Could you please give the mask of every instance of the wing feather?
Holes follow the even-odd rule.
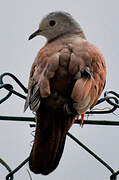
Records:
[[[58,67],[59,63],[59,54],[57,53],[51,56],[52,57],[46,58],[45,60],[45,64],[41,58],[37,59],[38,66],[33,64],[31,71],[31,75],[33,76],[30,76],[29,83],[28,94],[24,108],[25,111],[30,105],[30,109],[35,112],[37,111],[40,105],[40,102],[41,98],[45,98],[49,96],[51,92],[50,91],[50,82],[49,82],[51,78],[53,78]],[[36,61],[34,62],[35,64],[36,62]],[[47,63],[46,60],[46,59],[47,59]],[[42,66],[42,71],[41,69]]]
[[[93,107],[97,101],[100,95],[103,90],[105,85],[106,73],[105,61],[104,58],[100,52],[98,48],[91,44],[87,42],[85,42],[82,46],[82,50],[78,48],[75,48],[75,56],[73,55],[71,60],[71,66],[70,68],[71,72],[74,71],[75,68],[76,70],[75,66],[79,66],[79,71],[75,76],[77,80],[72,91],[72,92],[71,96],[74,101],[75,102],[73,106],[77,111],[79,113],[84,113],[89,109]]]

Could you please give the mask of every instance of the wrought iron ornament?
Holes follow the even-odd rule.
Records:
[[[28,91],[27,89],[13,74],[9,73],[4,73],[0,75],[0,89],[4,89],[7,90],[7,95],[0,99],[0,104],[1,104],[7,100],[13,94],[25,100],[26,98],[25,93],[26,95]],[[119,107],[119,94],[113,91],[106,91],[103,98],[99,99],[96,105],[96,106],[104,102],[105,102],[109,105],[111,105],[111,109],[110,107],[109,110],[98,110],[88,111],[87,114],[107,114],[112,113],[118,109]],[[92,151],[86,146],[71,134],[68,131],[67,135],[90,154],[102,164],[111,172],[110,180],[115,180],[117,179],[117,175],[119,175],[119,169],[118,171],[114,171],[112,167],[110,166],[96,154]],[[13,175],[30,160],[28,156],[20,165],[13,170],[11,170],[11,169],[7,163],[2,159],[0,157],[0,162],[9,172],[10,173],[6,176],[6,180],[13,180],[14,176]],[[85,119],[84,124],[93,125],[104,125],[109,126],[107,125],[115,126],[119,126],[119,121],[110,121],[106,120],[102,121],[98,120],[94,121],[95,120],[86,120]],[[30,117],[24,117],[6,116],[0,116],[0,120],[13,121],[22,121],[31,122],[35,122],[35,119]],[[4,83],[3,79],[4,79],[5,76],[8,76],[12,78],[19,86],[22,90],[24,94],[22,94],[15,90],[13,85],[12,85],[8,83]],[[76,124],[80,124],[80,120],[76,120],[75,123]],[[35,126],[31,124],[30,127],[31,127]]]

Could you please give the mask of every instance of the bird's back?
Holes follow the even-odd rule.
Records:
[[[39,92],[39,96],[47,101],[45,102],[52,105],[56,108],[57,106],[57,102],[55,96],[59,95],[66,98],[71,99],[75,102],[82,100],[86,97],[84,96],[86,90],[90,95],[90,104],[88,108],[93,107],[101,93],[105,85],[106,77],[106,70],[104,57],[103,57],[98,48],[91,44],[87,41],[76,35],[68,35],[57,39],[49,43],[44,47],[40,51],[37,56],[32,66],[30,76],[29,85],[30,97],[28,97],[28,102],[31,98],[30,104],[33,111],[39,108],[39,103],[35,104],[36,97],[34,94]],[[53,103],[53,96],[55,100]],[[81,93],[83,89],[83,93]]]

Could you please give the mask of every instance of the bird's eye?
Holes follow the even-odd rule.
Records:
[[[53,26],[57,23],[56,22],[55,20],[51,20],[50,22],[49,20],[49,25],[52,26]]]

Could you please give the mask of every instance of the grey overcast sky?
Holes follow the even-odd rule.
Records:
[[[45,38],[39,36],[31,41],[28,41],[28,36],[37,29],[39,23],[42,17],[49,12],[57,10],[62,10],[67,11],[73,15],[81,25],[89,41],[97,45],[105,56],[107,67],[107,82],[105,90],[116,90],[119,94],[119,84],[118,82],[119,76],[119,1],[117,0],[58,0],[60,1],[52,0],[37,0],[33,1],[25,0],[10,0],[12,1],[5,0],[1,0],[0,5],[0,74],[4,72],[10,72],[14,74],[22,81],[25,86],[27,86],[30,68],[38,51],[45,43]],[[92,179],[101,180],[109,180],[110,172],[107,170],[84,150],[75,143],[67,136],[67,140],[62,158],[58,167],[51,175],[45,176],[32,174],[33,180],[75,180],[73,179],[82,180],[88,180]],[[15,122],[8,122],[0,121],[0,155],[10,166],[13,169],[29,155],[33,138],[31,134],[32,130],[29,127],[29,123]],[[73,125],[70,131],[73,134],[98,154],[116,170],[119,170],[119,141],[118,143],[119,135],[119,127],[84,126],[82,129],[77,125]],[[19,99],[13,95],[11,98],[0,106],[0,115],[34,116],[29,110],[25,113],[23,113],[24,100]],[[15,174],[15,180],[28,180],[29,178],[27,171],[28,165],[25,165],[19,172]],[[119,118],[113,115],[101,115],[99,116],[90,116],[89,119],[96,119],[119,120]],[[7,172],[1,165],[0,168],[0,180],[4,180]],[[1,98],[6,92],[1,89],[0,93]],[[15,86],[17,90],[19,88]],[[116,113],[119,114],[118,110]]]

